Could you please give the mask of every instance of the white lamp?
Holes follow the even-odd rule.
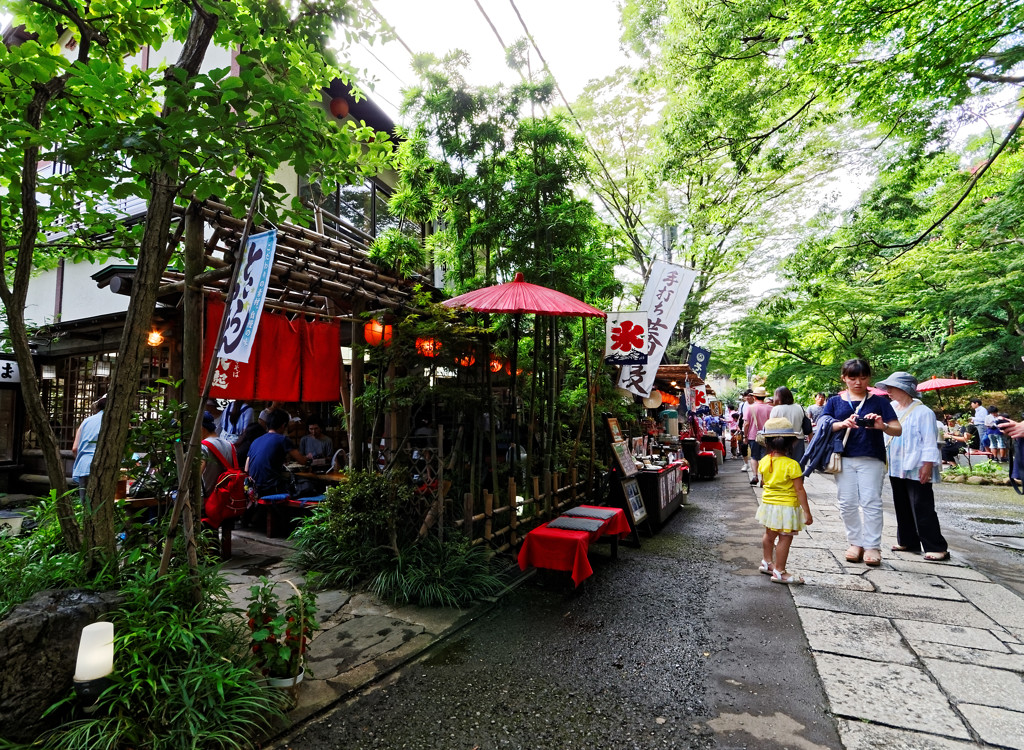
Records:
[[[53,365],[48,365],[44,364],[42,367],[42,379],[51,380],[56,379],[56,367]]]
[[[104,378],[110,376],[111,367],[109,361],[99,360],[95,362],[94,373],[95,376]]]
[[[102,621],[85,626],[82,631],[77,658],[76,669],[73,680],[77,695],[89,706],[93,707],[97,699],[109,683],[108,677],[113,670],[114,645],[113,647],[114,632],[113,623]]]

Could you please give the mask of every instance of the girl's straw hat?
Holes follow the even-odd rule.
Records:
[[[757,433],[756,439],[759,444],[764,445],[766,438],[773,437],[792,437],[796,438],[800,437],[789,420],[782,417],[775,417],[767,420],[762,430]]]

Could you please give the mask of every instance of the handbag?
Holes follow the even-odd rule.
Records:
[[[826,465],[822,468],[822,472],[828,474],[839,474],[842,470],[842,450],[832,452]],[[866,401],[868,397],[866,394],[858,406],[853,412],[856,417]],[[847,429],[842,442],[842,448],[844,451],[850,433],[850,429]]]

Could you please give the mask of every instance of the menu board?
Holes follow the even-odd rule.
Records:
[[[625,441],[612,443],[612,449],[618,464],[624,476],[629,477],[634,476],[638,470],[627,444]]]
[[[647,518],[647,512],[642,497],[640,488],[636,478],[627,478],[622,480],[622,488],[626,501],[626,505],[633,519],[634,526]]]

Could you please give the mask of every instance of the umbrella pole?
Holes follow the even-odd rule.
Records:
[[[511,474],[513,478],[517,478],[516,472],[520,449],[519,442],[519,429],[517,409],[517,377],[518,347],[520,331],[521,314],[515,314],[513,322],[513,346],[511,356],[511,375],[512,379],[511,392],[511,415],[512,427],[511,432],[513,449],[511,453]]]

